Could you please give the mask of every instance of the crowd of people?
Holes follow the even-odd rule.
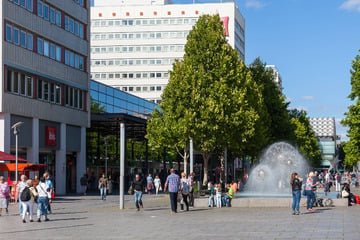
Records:
[[[49,221],[48,214],[51,214],[51,203],[54,196],[54,186],[51,178],[47,170],[42,177],[35,176],[34,179],[28,179],[25,175],[21,175],[19,183],[15,185],[15,202],[18,202],[19,206],[19,213],[21,217],[23,223],[26,223],[26,216],[28,216],[30,222],[34,222],[33,216],[33,212],[34,204],[37,203],[37,208],[36,214],[37,218],[37,222],[41,222],[42,216],[44,221]],[[6,182],[4,182],[4,177],[0,175],[0,217],[3,209],[5,209],[7,215],[8,213],[8,207],[11,197],[10,188]]]
[[[231,184],[226,184],[226,187],[225,192],[222,191],[221,184],[213,184],[210,180],[208,184],[209,198],[209,207],[215,207],[220,208],[224,206],[231,207],[231,201],[233,198],[235,193],[240,190],[240,188],[238,184],[234,181],[233,180]]]
[[[335,187],[335,191],[337,192],[337,198],[348,198],[348,206],[351,206],[359,201],[355,197],[359,197],[353,194],[350,190],[350,184],[357,188],[359,178],[357,174],[353,173],[347,173],[343,175],[339,172],[331,172],[327,171],[321,172],[316,171],[312,172],[312,170],[308,175],[304,184],[302,178],[299,177],[297,173],[292,173],[290,182],[292,189],[293,202],[292,205],[292,215],[299,215],[300,213],[299,208],[301,196],[302,195],[307,197],[306,208],[306,212],[312,212],[314,211],[313,207],[317,200],[316,198],[316,194],[319,188],[324,188],[325,196],[327,196],[331,190],[331,187]],[[304,189],[302,190],[303,183],[304,185]]]

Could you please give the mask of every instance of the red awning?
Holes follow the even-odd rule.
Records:
[[[16,156],[0,151],[0,161],[16,161]],[[18,161],[25,162],[27,162],[27,160],[18,157]]]
[[[47,165],[43,164],[32,164],[22,163],[18,163],[18,170],[19,172],[26,171],[39,171],[39,169]],[[16,171],[16,163],[8,163],[6,164],[0,164],[0,171]]]

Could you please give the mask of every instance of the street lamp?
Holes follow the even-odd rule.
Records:
[[[24,123],[22,122],[18,122],[16,123],[10,128],[14,130],[15,139],[16,153],[16,162],[15,179],[15,184],[17,184],[18,180],[18,138],[19,130],[20,126]]]

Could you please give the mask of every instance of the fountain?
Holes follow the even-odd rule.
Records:
[[[290,179],[291,173],[296,172],[302,177],[304,177],[308,170],[308,165],[299,152],[291,145],[285,142],[278,142],[269,146],[264,152],[259,161],[259,164],[251,170],[247,183],[246,183],[244,192],[237,194],[240,197],[289,197],[291,193]]]

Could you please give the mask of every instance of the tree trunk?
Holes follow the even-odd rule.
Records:
[[[184,167],[184,171],[186,174],[187,170],[187,161],[189,154],[187,152],[187,147],[185,143],[184,152],[183,159]]]
[[[204,152],[202,153],[204,165],[204,171],[203,186],[207,186],[208,180],[208,164],[210,156],[210,153]]]

